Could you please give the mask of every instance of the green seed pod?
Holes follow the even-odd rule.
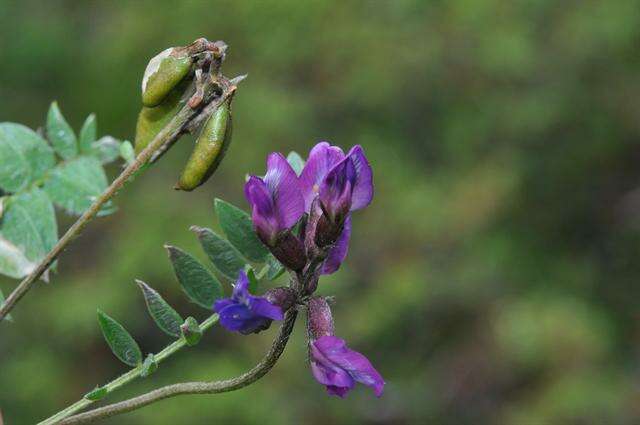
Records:
[[[143,107],[139,115],[136,127],[135,150],[137,156],[171,120],[181,109],[189,96],[193,91],[193,87],[191,81],[183,80],[167,96],[162,103],[155,107]]]
[[[175,188],[190,191],[206,182],[215,171],[222,160],[231,141],[232,125],[232,120],[230,106],[229,102],[225,102],[209,117],[196,141],[196,145]]]
[[[191,69],[192,59],[184,48],[169,48],[152,58],[146,68],[142,82],[142,102],[145,107],[154,107],[160,104],[164,100],[174,87],[184,79]]]

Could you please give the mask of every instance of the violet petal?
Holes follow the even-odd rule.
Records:
[[[249,307],[254,314],[274,320],[283,320],[284,316],[281,307],[272,304],[266,299],[262,297],[249,296],[248,301]]]
[[[372,170],[361,146],[356,144],[350,151],[347,156],[350,158],[355,168],[356,176],[356,180],[352,192],[352,198],[351,211],[361,209],[367,206],[371,203],[373,196],[373,183]]]
[[[272,242],[280,229],[278,217],[271,195],[267,186],[263,180],[255,176],[251,176],[245,185],[245,195],[252,208],[252,220],[257,233],[265,243]]]
[[[240,269],[239,274],[233,289],[233,294],[232,296],[234,301],[239,302],[243,302],[247,299],[249,295],[248,288],[249,284],[249,280],[245,271]]]
[[[324,385],[332,385],[342,387],[354,388],[355,382],[348,372],[338,367],[329,360],[324,355],[321,350],[314,346],[314,342],[310,342],[311,367],[313,375],[317,381]]]
[[[351,216],[349,215],[345,220],[343,231],[333,247],[330,249],[321,269],[321,274],[331,274],[337,271],[344,260],[348,252],[349,244],[351,233]]]
[[[302,172],[299,178],[301,190],[304,198],[305,206],[305,211],[309,212],[313,200],[319,192],[319,188],[322,181],[331,168],[343,159],[345,155],[339,147],[332,146],[327,142],[320,142],[313,147],[310,152]]]
[[[264,178],[264,181],[271,195],[280,227],[279,231],[293,227],[304,213],[304,200],[301,192],[298,178],[295,172],[284,156],[279,153],[271,153],[267,159],[267,172]]]
[[[220,317],[220,324],[230,331],[239,331],[245,328],[247,322],[252,320],[255,316],[246,305],[235,303],[224,308],[218,313]]]
[[[381,397],[385,383],[382,377],[365,356],[348,348],[344,340],[334,336],[326,336],[314,341],[314,346],[329,360],[349,373],[353,379],[363,384],[373,388],[376,396]]]
[[[352,189],[356,179],[354,166],[351,160],[346,158],[337,164],[329,171],[320,185],[319,194],[319,198],[324,210],[329,216],[332,222],[349,211],[351,207]]]
[[[235,304],[237,303],[232,300],[232,299],[228,298],[224,298],[224,299],[215,300],[213,308],[215,312],[219,314],[222,310],[230,305]]]

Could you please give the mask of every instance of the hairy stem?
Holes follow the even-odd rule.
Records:
[[[71,405],[59,412],[39,423],[39,425],[46,425],[55,424],[81,410],[95,402],[86,398],[82,399]],[[139,377],[142,371],[142,367],[138,366],[103,386],[106,391],[105,395],[110,393],[129,383]],[[187,345],[185,338],[180,338],[166,347],[155,356],[156,361],[159,363],[172,355]],[[218,315],[214,314],[202,322],[200,326],[201,331],[205,331],[218,321]]]
[[[95,201],[76,221],[58,241],[52,249],[31,273],[23,279],[20,283],[6,298],[0,307],[0,323],[18,302],[34,285],[41,276],[47,270],[72,240],[79,236],[85,226],[94,219],[104,204],[113,198],[118,192],[142,166],[146,164],[157,149],[166,144],[170,144],[179,138],[193,122],[201,122],[204,118],[199,116],[217,107],[235,92],[235,86],[226,84],[222,95],[214,99],[214,90],[221,79],[229,83],[225,78],[219,78],[216,83],[208,80],[204,87],[206,95],[205,101],[195,110],[186,105],[178,113],[169,123],[136,158],[133,162],[126,167],[122,172]]]
[[[279,332],[270,349],[263,359],[254,367],[240,376],[226,380],[206,382],[193,382],[179,383],[162,387],[147,393],[121,402],[112,404],[67,418],[58,423],[66,425],[86,423],[138,409],[142,407],[164,399],[187,394],[212,394],[233,391],[247,386],[258,380],[271,370],[283,352],[293,329],[298,311],[293,307],[287,313]],[[54,423],[56,422],[43,422],[43,424]]]

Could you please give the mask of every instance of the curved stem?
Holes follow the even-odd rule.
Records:
[[[207,81],[205,88],[209,103],[203,102],[197,110],[185,105],[164,129],[160,131],[147,147],[136,157],[95,201],[76,221],[58,241],[52,249],[31,273],[23,279],[20,283],[6,298],[0,307],[0,322],[5,318],[23,296],[32,288],[35,283],[57,258],[70,242],[78,236],[89,222],[93,220],[104,204],[113,198],[118,192],[142,166],[146,164],[152,156],[154,152],[164,145],[170,144],[179,138],[184,131],[193,124],[204,119],[201,115],[209,113],[235,92],[235,86],[228,84],[223,94],[211,101],[217,82]]]
[[[38,425],[48,425],[55,424],[81,410],[95,402],[97,400],[90,400],[86,398],[82,399],[71,405],[59,412],[39,423]],[[129,371],[105,385],[103,387],[106,391],[105,395],[110,393],[138,378],[142,371],[140,366]],[[156,361],[159,363],[172,355],[187,345],[184,338],[180,338],[166,347],[155,356]],[[202,322],[200,326],[201,331],[205,331],[218,321],[218,315],[214,314]]]
[[[58,423],[67,425],[85,423],[127,412],[137,409],[163,399],[188,394],[212,394],[233,391],[247,386],[263,377],[276,363],[286,346],[294,326],[297,314],[296,309],[292,308],[287,313],[278,335],[265,357],[254,367],[242,375],[228,380],[205,382],[191,382],[168,385],[147,393],[121,402],[112,404],[67,418]],[[47,424],[57,422],[42,422]]]

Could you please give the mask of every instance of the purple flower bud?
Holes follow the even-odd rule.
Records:
[[[306,258],[303,243],[290,230],[298,221],[304,213],[304,201],[296,174],[284,157],[278,153],[273,153],[268,156],[267,163],[267,172],[263,179],[252,175],[245,185],[245,195],[252,208],[252,220],[257,234],[264,244],[268,246],[276,258],[287,267],[294,270],[301,270],[306,263]]]
[[[263,179],[252,175],[245,185],[245,195],[252,208],[252,218],[257,234],[266,245],[272,247],[276,242],[279,234],[293,227],[304,213],[304,200],[296,174],[284,157],[278,153],[271,153],[267,160],[267,172]]]
[[[234,287],[232,297],[218,300],[214,304],[214,310],[220,317],[220,324],[230,331],[237,331],[243,334],[257,333],[268,328],[273,320],[283,320],[283,311],[281,307],[271,302],[266,297],[253,296],[248,291],[249,281],[245,272],[240,270],[238,279]]]
[[[373,388],[376,396],[381,397],[385,383],[382,377],[365,356],[348,348],[345,341],[333,335],[333,322],[330,308],[325,299],[320,297],[314,297],[308,301],[308,330],[310,337],[309,349],[311,369],[316,380],[326,386],[328,394],[343,397],[359,382]]]
[[[308,311],[307,318],[307,324],[309,336],[313,340],[325,336],[329,336],[333,335],[334,331],[333,321],[331,311],[329,305],[324,297],[312,297],[307,304]]]

